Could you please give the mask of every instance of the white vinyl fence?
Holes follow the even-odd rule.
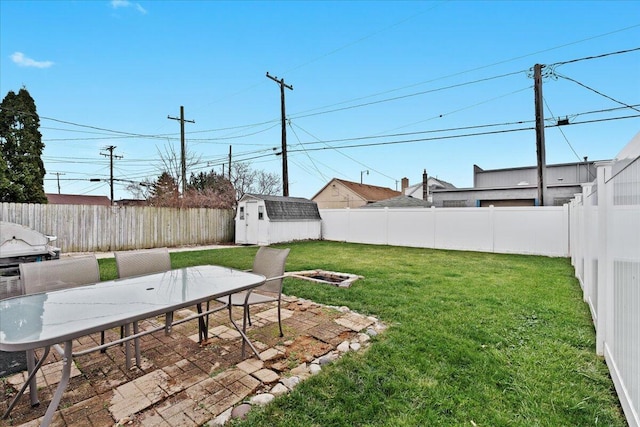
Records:
[[[571,259],[584,293],[584,298],[590,308],[596,331],[596,352],[604,356],[629,425],[633,427],[640,427],[640,200],[640,134],[638,134],[621,153],[615,161],[597,164],[597,178],[593,183],[585,185],[582,192],[570,204],[570,227]]]
[[[560,207],[500,207],[478,208],[443,208],[321,209],[323,239],[327,240],[374,244],[503,253],[530,254],[563,257],[569,256],[568,206]]]
[[[123,207],[113,206],[0,203],[0,220],[24,225],[44,234],[58,236],[54,246],[60,247],[62,252],[97,252],[136,249],[156,247],[171,247],[234,242],[234,210],[195,208],[186,209],[130,206]]]

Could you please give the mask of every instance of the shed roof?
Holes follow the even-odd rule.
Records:
[[[275,221],[300,220],[321,220],[318,208],[317,203],[308,199],[296,197],[291,197],[251,194],[245,194],[241,200],[248,198],[252,198],[265,201],[268,219]]]
[[[432,206],[432,203],[420,199],[404,195],[399,196],[361,206],[361,208],[383,208],[387,207],[392,208],[417,207],[428,207]]]

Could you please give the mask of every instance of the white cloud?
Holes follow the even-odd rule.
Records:
[[[130,6],[130,2],[127,0],[112,0],[111,2],[111,6],[115,9],[123,7],[128,7]]]
[[[37,61],[33,59],[27,57],[21,52],[15,52],[10,56],[13,62],[20,66],[24,67],[47,68],[51,67],[54,63],[51,61]]]
[[[123,8],[127,8],[132,7],[142,14],[146,14],[147,10],[142,7],[139,3],[133,3],[127,0],[111,0],[111,7],[114,9]]]

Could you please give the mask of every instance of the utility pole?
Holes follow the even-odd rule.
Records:
[[[288,171],[287,158],[286,135],[285,105],[285,93],[284,89],[286,88],[293,91],[293,86],[285,84],[284,78],[278,80],[277,77],[271,76],[267,71],[266,76],[267,77],[279,84],[281,93],[281,110],[282,132],[282,168],[283,190],[283,196],[289,196],[288,183]]]
[[[122,159],[124,157],[122,156],[114,155],[113,150],[117,147],[113,146],[109,146],[104,149],[109,151],[109,154],[103,153],[99,153],[102,155],[110,158],[110,193],[111,205],[113,205],[114,201],[114,189],[113,180],[114,182],[113,173],[113,162],[114,158],[118,159]]]
[[[58,190],[58,194],[61,194],[60,179],[60,175],[65,175],[65,173],[56,172],[52,174],[55,174],[57,177],[57,182]]]
[[[429,191],[428,184],[428,176],[425,168],[423,171],[423,180],[422,184],[423,194],[423,199],[424,201],[428,201],[428,195]]]
[[[180,105],[180,117],[175,117],[167,116],[168,119],[176,120],[180,121],[181,143],[181,168],[182,190],[182,194],[184,195],[186,191],[186,147],[185,138],[184,123],[186,122],[193,123],[196,121],[192,120],[186,120],[184,117],[184,107]]]
[[[232,153],[232,147],[230,144],[229,149],[229,157],[228,174],[228,180],[231,181],[231,171]]]
[[[538,191],[539,206],[545,206],[546,202],[545,198],[546,194],[546,165],[545,142],[544,119],[542,85],[542,68],[544,65],[538,64],[534,64],[534,93],[535,99],[536,143],[537,161]]]

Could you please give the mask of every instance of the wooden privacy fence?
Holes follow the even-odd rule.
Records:
[[[231,243],[234,239],[234,211],[230,209],[217,209],[195,208],[185,209],[153,207],[127,206],[65,205],[0,203],[0,220],[24,225],[44,234],[58,236],[55,245],[61,248],[62,253],[73,252],[97,252],[160,247],[171,247],[220,243]]]

